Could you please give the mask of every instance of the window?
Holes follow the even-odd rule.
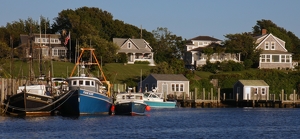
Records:
[[[131,46],[131,44],[132,43],[128,42],[127,46],[130,50]]]
[[[263,96],[264,95],[266,94],[266,89],[265,88],[261,88],[261,92]]]
[[[91,85],[94,86],[94,81],[91,81]]]
[[[270,62],[270,55],[266,55],[266,62]]]
[[[288,55],[286,55],[286,62],[288,62],[289,64],[290,60],[290,56]]]
[[[261,62],[265,62],[266,60],[265,55],[261,55]]]
[[[272,55],[272,62],[279,62],[279,55]]]
[[[172,91],[175,92],[175,91],[178,92],[183,92],[184,90],[184,85],[182,84],[172,84],[171,87],[172,87]]]
[[[90,85],[90,81],[85,81],[85,85],[89,86]]]
[[[259,93],[257,92],[257,88],[254,88],[254,94],[255,94]]]
[[[275,50],[275,42],[271,42],[271,50]]]
[[[183,88],[183,84],[180,84],[180,90],[182,93],[184,89]]]
[[[176,91],[179,91],[179,84],[176,84]]]
[[[65,50],[58,50],[58,56],[65,56]]]
[[[265,50],[269,50],[269,42],[265,42]]]
[[[270,62],[271,58],[270,60],[270,55],[261,55],[261,62]]]
[[[209,43],[205,42],[204,41],[204,45],[207,45]]]
[[[172,90],[174,93],[175,89],[175,84],[172,84]]]
[[[281,55],[281,62],[284,63],[285,61],[285,55]]]
[[[203,45],[203,42],[198,42],[198,45],[201,46]]]
[[[57,49],[53,49],[52,52],[52,53],[53,56],[57,56],[58,54],[58,50]]]
[[[79,81],[79,85],[83,85],[83,81]]]
[[[77,86],[75,85],[77,85],[77,81],[73,81],[72,84],[73,85]]]

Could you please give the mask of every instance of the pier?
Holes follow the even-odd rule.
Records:
[[[300,102],[299,95],[295,93],[295,90],[288,98],[288,94],[284,94],[283,90],[277,99],[275,94],[270,94],[268,98],[270,99],[262,99],[257,95],[254,100],[242,100],[238,99],[238,95],[233,97],[232,96],[228,97],[226,97],[225,93],[223,93],[221,95],[220,88],[218,88],[218,91],[215,96],[212,89],[207,95],[204,88],[202,92],[200,92],[200,98],[198,98],[199,94],[197,93],[197,89],[195,89],[195,92],[191,92],[188,96],[186,93],[174,93],[173,95],[169,95],[169,100],[176,100],[178,104],[182,107],[189,107],[198,108],[196,107],[205,108],[214,108],[235,107],[261,107],[280,108],[300,108]]]

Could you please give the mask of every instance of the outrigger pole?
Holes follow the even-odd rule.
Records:
[[[95,49],[93,48],[81,48],[81,52],[78,58],[77,59],[76,65],[74,67],[70,75],[70,77],[72,77],[76,68],[80,63],[80,59],[81,59],[83,54],[85,50],[90,51],[92,55],[96,62],[97,63],[93,63],[92,60],[89,64],[89,62],[86,64],[84,65],[97,65],[100,71],[102,76],[104,79],[104,81],[102,82],[104,82],[108,85],[107,94],[109,97],[110,95],[110,85],[109,80],[108,82],[102,70],[102,68],[99,63],[94,52]]]

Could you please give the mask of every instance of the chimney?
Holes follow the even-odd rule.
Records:
[[[262,29],[261,32],[262,34],[260,35],[264,35],[267,34],[267,30],[266,29]]]

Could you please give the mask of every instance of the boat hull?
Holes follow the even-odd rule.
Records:
[[[133,115],[131,116],[138,115],[145,115],[145,111],[147,104],[138,102],[125,102],[121,103],[117,103],[115,106],[115,114],[118,115]]]
[[[80,90],[73,90],[69,91],[65,98],[60,102],[60,106],[58,108],[59,113],[62,115],[73,115],[75,116],[80,115],[99,114],[106,114],[110,113],[110,109],[112,105],[112,99],[104,95],[98,93],[90,92],[92,91]]]
[[[176,102],[167,101],[165,102],[149,101],[145,100],[143,101],[152,108],[176,108]]]
[[[43,96],[35,94],[20,92],[22,93],[20,93],[10,96],[6,103],[8,105],[4,106],[7,107],[6,112],[6,113],[10,115],[23,116],[36,116],[51,115],[53,110],[55,109],[54,98],[52,97],[47,96]]]

